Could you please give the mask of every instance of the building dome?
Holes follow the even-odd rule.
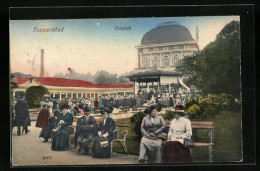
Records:
[[[164,23],[160,25],[159,25],[153,29],[152,29],[145,34],[142,39],[141,43],[142,45],[155,44],[168,43],[173,42],[190,41],[194,41],[189,30],[185,27],[179,24]]]

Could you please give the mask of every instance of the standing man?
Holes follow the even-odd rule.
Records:
[[[16,104],[15,105],[15,110],[16,114],[15,118],[15,122],[17,126],[17,135],[20,136],[21,132],[21,126],[23,127],[22,134],[23,134],[24,130],[26,135],[31,130],[28,130],[27,126],[31,126],[29,112],[27,104],[25,100],[25,94],[21,94],[19,98],[18,96],[18,100]]]

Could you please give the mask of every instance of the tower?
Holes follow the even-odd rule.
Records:
[[[197,43],[199,39],[198,29],[198,26],[196,26],[196,39]]]
[[[41,49],[41,58],[40,71],[40,77],[44,77],[44,49]]]

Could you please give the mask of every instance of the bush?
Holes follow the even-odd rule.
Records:
[[[48,89],[44,88],[46,87],[40,86],[32,86],[26,89],[26,97],[27,103],[29,108],[38,108],[40,107],[40,103],[41,99],[42,98],[44,94],[49,94]]]
[[[196,104],[193,104],[187,111],[187,113],[190,119],[193,120],[201,120],[203,117],[203,112],[202,112],[200,107]]]
[[[214,95],[208,94],[209,95],[205,98],[200,100],[199,103],[199,104],[208,105],[212,105],[219,109],[226,109],[230,107],[230,103],[231,99],[230,96],[224,93],[218,95]]]
[[[142,136],[141,129],[141,125],[142,121],[145,116],[145,113],[143,112],[139,112],[137,113],[131,117],[130,116],[131,128],[135,133],[140,140]]]
[[[190,106],[191,107],[193,104],[197,104],[197,102],[193,99],[189,100],[185,100],[186,104],[185,105],[185,110],[188,110]]]
[[[163,120],[169,120],[169,121],[173,119],[174,115],[174,112],[172,111],[167,111],[165,115],[161,116],[165,119]]]

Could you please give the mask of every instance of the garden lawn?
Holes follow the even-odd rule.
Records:
[[[207,119],[203,121],[210,121],[214,122],[214,138],[213,143],[214,141],[212,156],[213,154],[213,162],[223,162],[240,161],[242,158],[242,144],[241,139],[242,141],[241,117],[241,113],[239,112],[228,111],[224,111],[211,118]],[[139,149],[140,141],[132,130],[131,131],[131,127],[118,127],[115,129],[124,130],[128,130],[129,132],[127,138],[127,148],[130,154],[134,155],[138,155]],[[192,147],[192,155],[193,163],[204,163],[209,162],[208,147]],[[203,129],[198,129],[194,134],[194,138],[195,142],[209,142],[208,130]],[[119,153],[125,153],[121,144],[117,143],[113,143],[113,151]],[[129,121],[129,119],[118,119],[118,121]],[[118,135],[118,138],[122,138],[124,135]]]

